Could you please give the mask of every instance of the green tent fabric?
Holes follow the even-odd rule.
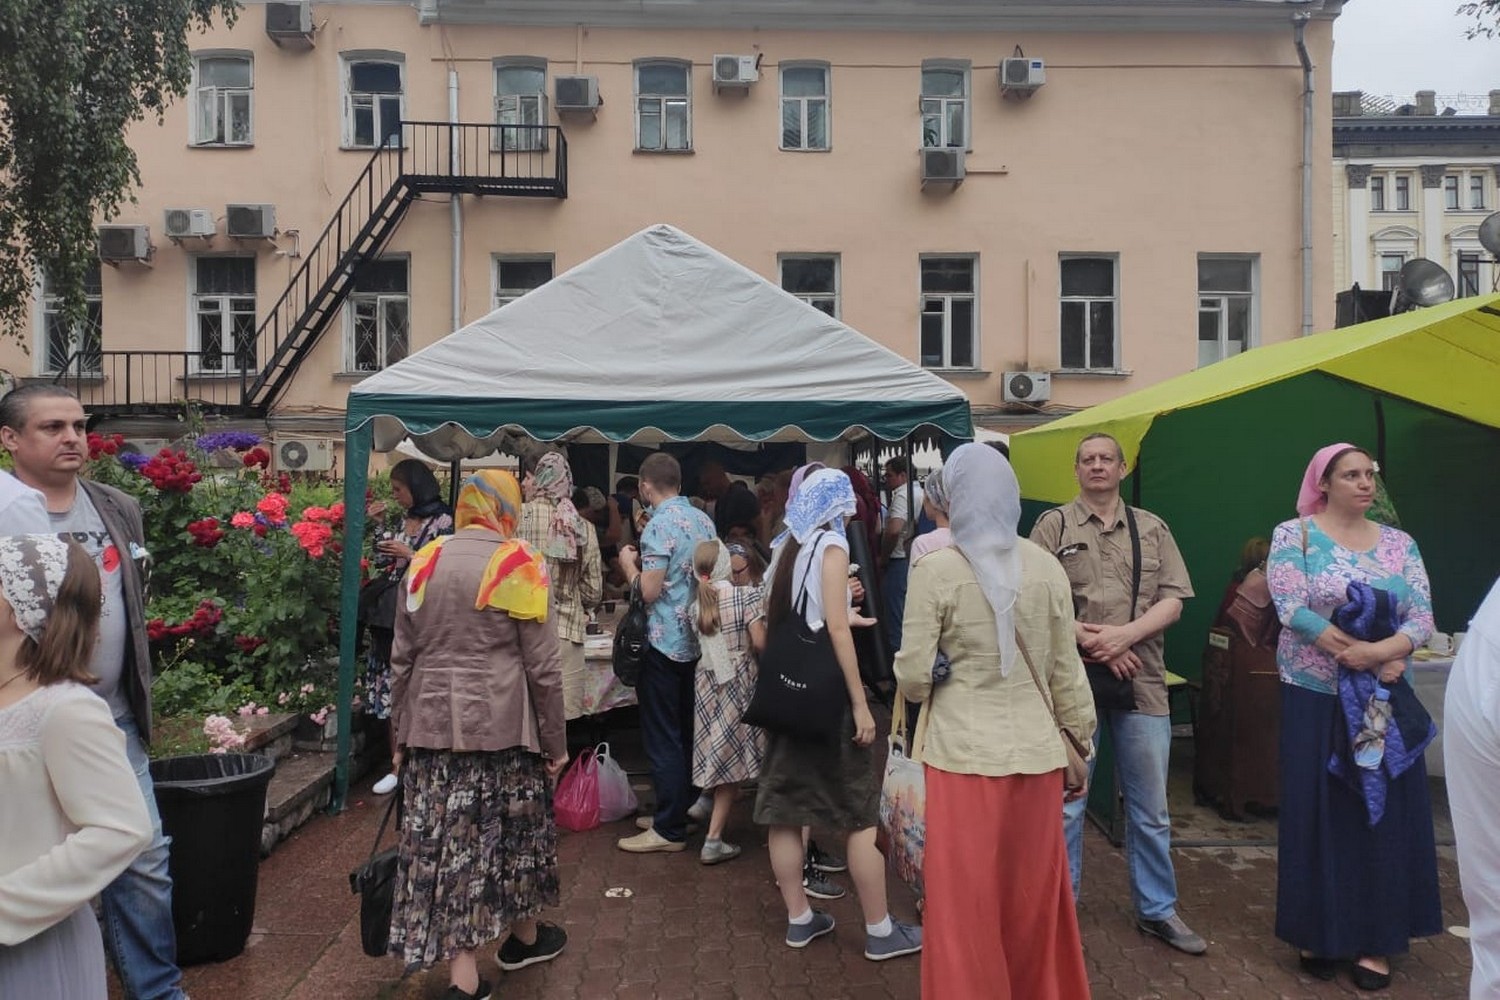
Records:
[[[671,226],[659,225],[638,232],[552,281],[361,382],[350,393],[346,415],[345,499],[350,537],[363,533],[366,474],[371,450],[389,451],[410,435],[424,453],[448,460],[476,458],[529,441],[656,444],[669,441],[706,440],[737,444],[790,441],[863,443],[917,438],[946,445],[973,437],[968,398],[949,383],[785,292],[756,273]],[[343,558],[339,749],[334,806],[341,804],[348,779],[349,728],[358,630],[356,612],[360,546],[349,545]]]
[[[1344,439],[1374,452],[1401,520],[1421,548],[1432,582],[1438,626],[1447,631],[1462,629],[1500,570],[1500,525],[1486,511],[1500,491],[1500,295],[1464,300],[1254,350],[1011,437],[1011,455],[1027,501],[1056,505],[1077,494],[1072,459],[1081,437],[1098,430],[1118,437],[1134,472],[1122,487],[1127,499],[1166,518],[1185,556],[1197,594],[1167,637],[1167,666],[1184,676],[1197,677],[1206,630],[1247,538],[1268,535],[1279,521],[1295,516],[1294,502],[1306,463],[1318,447]]]

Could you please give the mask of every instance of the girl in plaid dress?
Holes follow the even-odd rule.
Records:
[[[756,667],[752,652],[764,646],[765,631],[760,609],[760,589],[754,586],[736,586],[731,582],[730,554],[722,542],[716,540],[701,542],[694,551],[694,570],[698,583],[697,599],[690,612],[697,628],[701,653],[695,677],[695,718],[692,772],[693,784],[712,793],[713,805],[706,839],[699,860],[706,865],[728,861],[742,853],[739,846],[723,842],[722,832],[739,783],[758,776],[763,748],[762,732],[739,721],[754,691]]]

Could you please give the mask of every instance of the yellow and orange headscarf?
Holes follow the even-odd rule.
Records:
[[[501,470],[483,470],[467,478],[461,486],[455,511],[455,523],[458,530],[473,527],[483,528],[498,534],[503,540],[486,566],[475,602],[476,610],[490,609],[503,611],[520,620],[546,621],[549,607],[549,580],[544,559],[523,541],[514,537],[522,509],[522,497],[519,484],[511,473]],[[437,539],[422,548],[413,558],[407,577],[407,609],[416,611],[424,600],[426,586],[436,566],[441,549],[450,536]]]

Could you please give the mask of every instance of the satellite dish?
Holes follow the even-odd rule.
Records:
[[[1454,298],[1456,289],[1453,279],[1443,267],[1430,259],[1414,258],[1406,263],[1400,270],[1396,289],[1393,296],[1392,314],[1402,312],[1412,307],[1426,307],[1448,302]]]
[[[1484,219],[1478,228],[1478,241],[1493,257],[1500,258],[1500,212],[1496,212]]]

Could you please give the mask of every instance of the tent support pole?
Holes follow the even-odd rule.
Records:
[[[449,475],[450,473],[449,504],[450,510],[456,510],[458,492],[461,486],[462,473],[461,460],[455,459],[450,462]]]
[[[345,461],[346,475],[344,489],[345,520],[341,571],[339,665],[337,707],[338,730],[334,784],[329,806],[330,814],[344,810],[350,775],[352,709],[357,643],[360,626],[358,619],[358,601],[366,510],[365,498],[373,424],[368,422],[362,427],[345,433]]]

